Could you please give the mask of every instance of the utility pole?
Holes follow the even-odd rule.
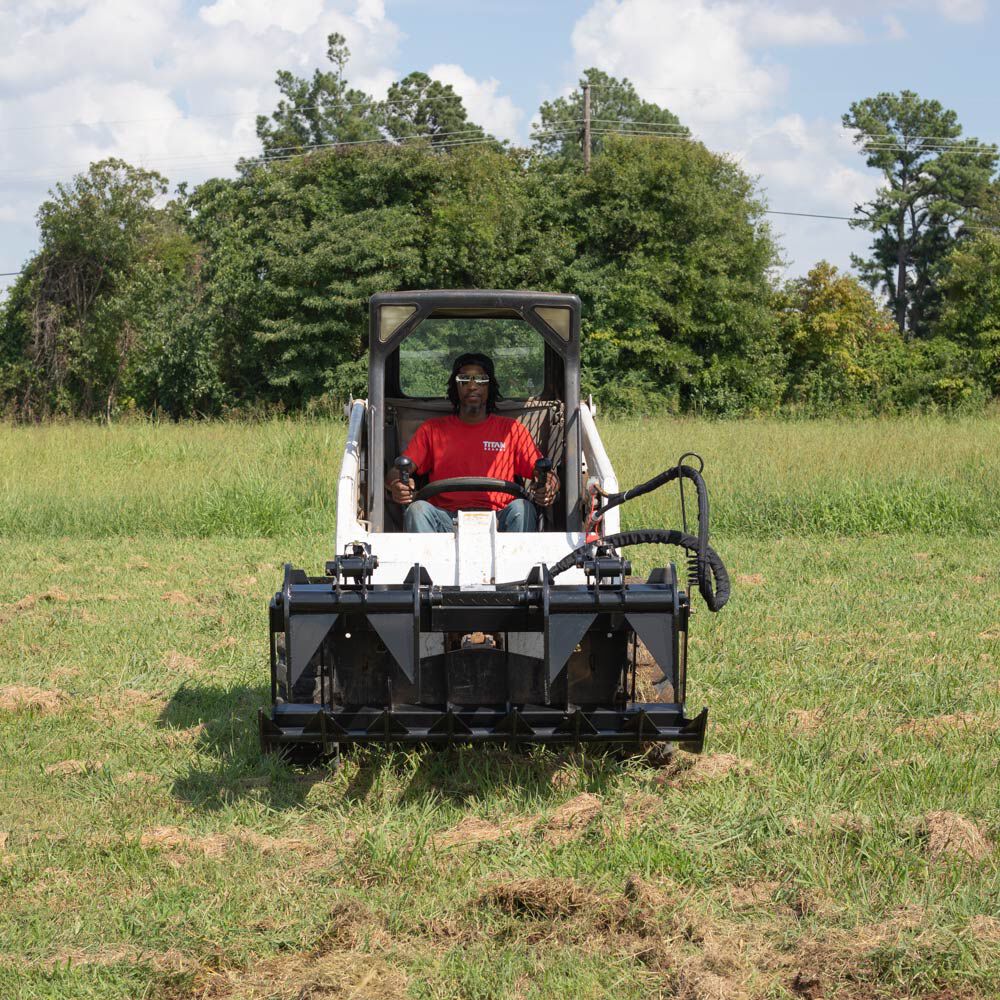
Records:
[[[591,155],[591,118],[590,87],[589,83],[583,84],[584,116],[583,157],[585,172],[590,173]]]

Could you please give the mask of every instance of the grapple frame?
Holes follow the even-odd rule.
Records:
[[[596,577],[584,585],[555,586],[542,566],[523,583],[480,592],[436,586],[417,564],[400,586],[371,585],[365,577],[308,578],[303,572],[286,566],[284,585],[270,605],[273,715],[261,714],[261,742],[268,750],[290,745],[313,745],[328,750],[339,744],[366,743],[600,743],[620,745],[673,740],[692,752],[702,750],[708,711],[687,719],[684,703],[688,603],[672,565],[652,573],[646,583],[624,583],[623,564],[610,586]],[[517,652],[501,638],[496,645],[483,641],[426,655],[427,638],[484,634],[537,638],[541,657]],[[636,638],[640,639],[663,673],[658,687],[670,696],[666,701],[636,702]],[[316,700],[301,702],[283,699],[281,693],[301,689],[304,677]]]

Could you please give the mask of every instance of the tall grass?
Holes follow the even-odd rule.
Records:
[[[728,422],[663,418],[602,423],[602,433],[622,485],[634,485],[675,462],[683,451],[694,450],[703,455],[713,502],[713,530],[721,534],[758,536],[919,532],[985,536],[995,532],[1000,516],[1000,425],[988,416],[957,419],[916,417],[889,421],[870,420],[793,423],[771,420]],[[0,429],[0,538],[152,536],[171,537],[264,537],[332,532],[344,426],[338,423],[278,420],[256,425],[218,423],[105,427],[81,424]],[[658,526],[677,523],[675,491],[661,491],[629,503],[622,514],[625,526]]]
[[[985,417],[962,419],[915,417],[893,420],[827,420],[799,423],[765,420],[729,422],[663,418],[607,425],[601,432],[623,486],[632,485],[677,462],[683,452],[694,451],[703,457],[712,500],[713,531],[730,535],[853,535],[915,532],[989,535],[996,531],[1000,514],[1000,422]],[[676,514],[662,490],[625,505],[622,522],[627,526],[655,525]]]

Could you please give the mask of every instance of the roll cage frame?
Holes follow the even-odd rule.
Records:
[[[381,293],[371,296],[369,314],[369,364],[367,430],[368,467],[366,507],[372,532],[385,531],[385,468],[397,456],[386,456],[384,429],[387,398],[403,396],[399,360],[401,344],[428,318],[486,319],[491,318],[520,319],[529,325],[545,342],[544,385],[541,398],[560,400],[565,408],[565,448],[563,489],[568,531],[581,529],[580,477],[583,449],[580,411],[580,327],[581,305],[578,295],[513,291],[434,290]],[[381,334],[383,307],[413,308],[413,312],[395,327],[383,341]],[[564,336],[539,310],[565,310],[569,313]]]

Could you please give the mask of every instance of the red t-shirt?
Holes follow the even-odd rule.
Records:
[[[458,477],[487,477],[513,481],[516,474],[528,480],[533,475],[534,465],[541,454],[527,429],[515,420],[494,413],[478,424],[466,424],[455,415],[427,420],[417,430],[403,454],[414,461],[416,474],[429,474],[429,482]],[[514,499],[509,494],[490,492],[452,492],[439,494],[429,499],[429,503],[449,511],[480,509],[502,510]]]

